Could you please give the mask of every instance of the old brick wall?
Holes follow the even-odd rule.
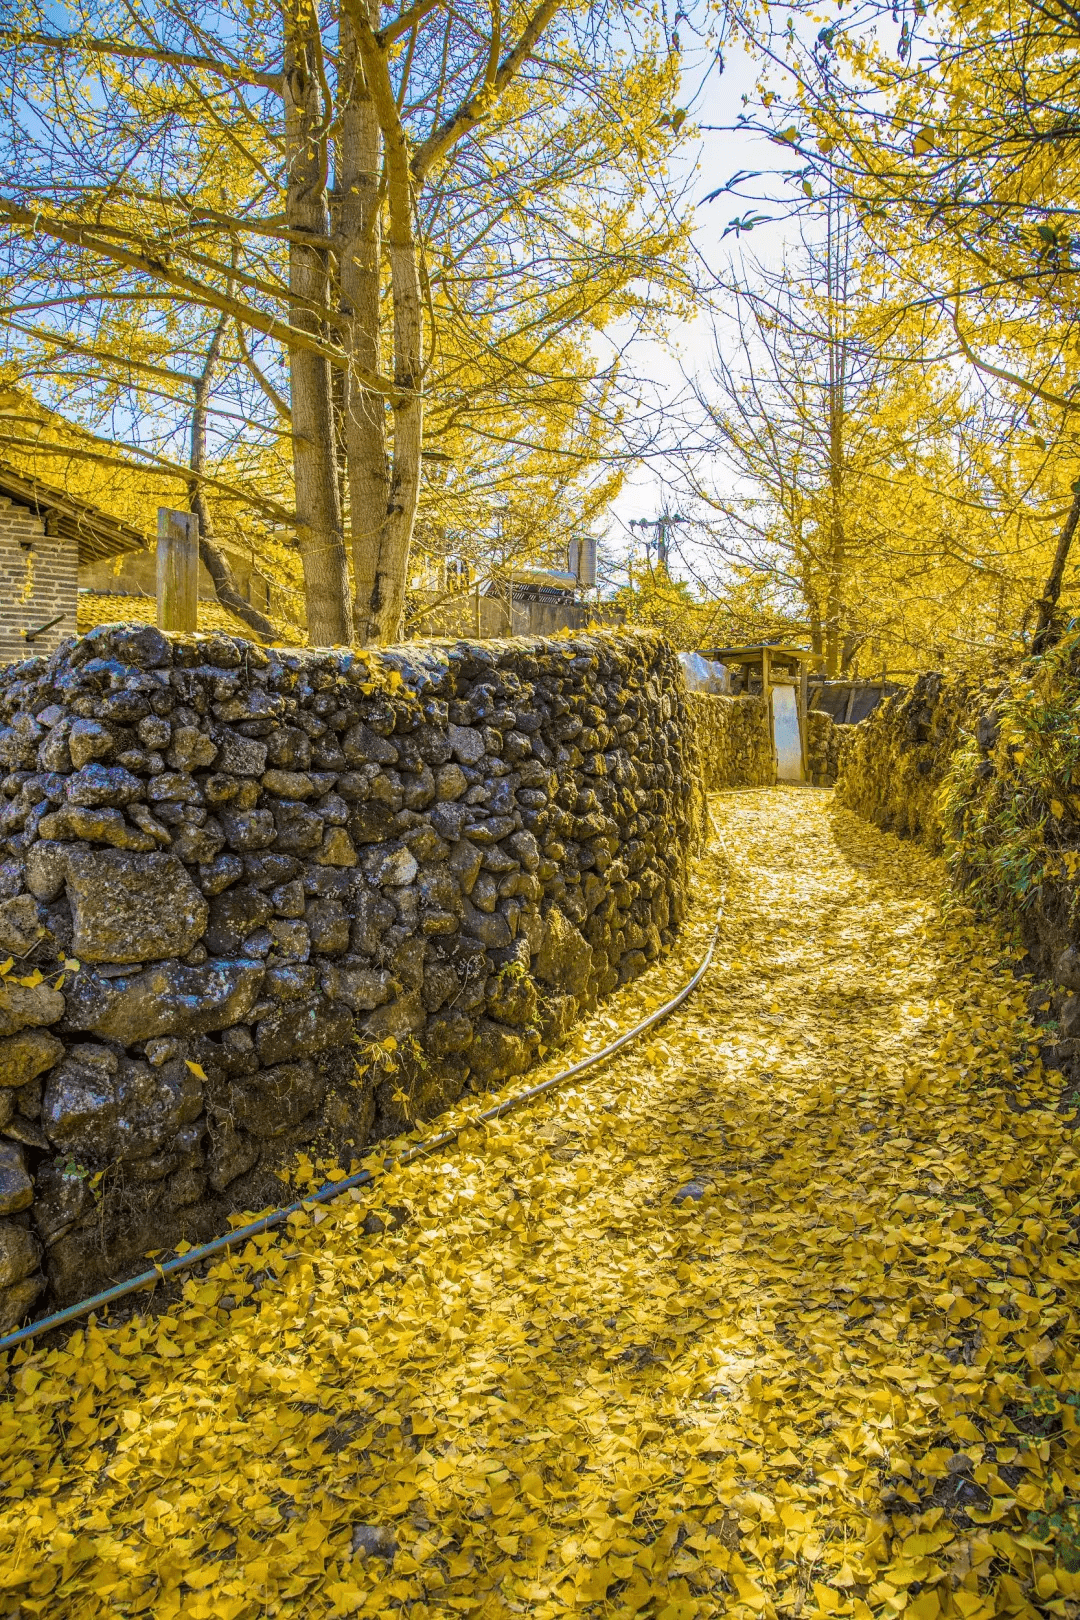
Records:
[[[46,536],[42,519],[26,508],[0,496],[0,665],[27,657],[29,653],[49,653],[75,632],[78,582],[78,544],[74,539]],[[28,645],[22,633],[46,622],[61,613],[61,621]]]
[[[222,1231],[231,1212],[280,1201],[279,1168],[302,1142],[354,1157],[371,1141],[428,1118],[463,1093],[520,1075],[602,997],[643,971],[670,943],[684,911],[694,820],[696,756],[677,656],[654,634],[595,634],[554,641],[426,644],[373,655],[264,649],[229,635],[166,637],[152,627],[110,626],[4,672],[0,684],[0,950],[14,959],[0,980],[0,1321],[13,1323],[48,1289],[58,1302],[139,1268],[146,1253]]]

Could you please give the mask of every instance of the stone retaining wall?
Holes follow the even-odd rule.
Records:
[[[837,795],[839,802],[885,830],[918,839],[934,852],[942,850],[942,830],[937,794],[948,772],[964,726],[972,727],[978,714],[972,712],[973,693],[963,681],[936,673],[922,675],[911,689],[890,696],[857,726],[839,728]]]
[[[851,729],[837,724],[827,712],[810,709],[807,718],[807,763],[809,780],[816,787],[831,787],[836,783],[844,731]]]
[[[707,792],[739,787],[769,786],[775,782],[776,768],[768,705],[761,697],[742,696],[734,697],[693,692],[686,695],[695,728],[701,763],[701,783]]]
[[[11,956],[0,982],[0,1323],[17,1322],[45,1292],[61,1303],[140,1268],[145,1254],[222,1231],[231,1212],[280,1202],[279,1170],[301,1142],[352,1158],[370,1141],[430,1117],[470,1087],[489,1087],[523,1072],[601,998],[642,971],[668,945],[683,914],[695,817],[694,749],[678,658],[655,634],[583,634],[567,640],[431,644],[367,657],[347,652],[267,650],[227,635],[166,637],[151,627],[106,627],[0,674],[0,958]]]

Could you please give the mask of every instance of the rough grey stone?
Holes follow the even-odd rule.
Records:
[[[253,1007],[261,989],[264,969],[258,961],[214,959],[201,966],[186,966],[174,960],[123,977],[106,979],[86,969],[74,976],[68,992],[67,1023],[74,1029],[91,1032],[127,1044],[169,1034],[195,1035],[221,1029],[242,1020]]]
[[[369,1556],[376,1556],[388,1561],[392,1560],[397,1549],[397,1542],[393,1531],[389,1527],[358,1523],[352,1527],[352,1551],[354,1556],[365,1558]]]
[[[105,843],[115,848],[136,853],[149,853],[160,846],[160,834],[151,834],[128,820],[120,810],[109,808],[90,809],[67,805],[54,815],[44,818],[41,828],[49,838],[60,837]]]
[[[306,902],[304,884],[300,879],[294,879],[284,884],[280,885],[273,890],[270,897],[275,914],[284,918],[303,918]]]
[[[345,1047],[351,1044],[354,1026],[349,1009],[342,1004],[321,999],[304,1003],[285,1003],[279,1010],[260,1020],[256,1029],[256,1043],[260,1059],[265,1064],[276,1064],[337,1046]]]
[[[151,779],[147,790],[150,801],[160,803],[171,802],[198,805],[203,802],[203,793],[198,781],[187,772],[166,772]]]
[[[418,869],[418,861],[407,847],[389,848],[375,848],[366,853],[361,863],[369,881],[382,887],[396,887],[410,884],[416,876]]]
[[[211,897],[218,895],[237,882],[243,877],[245,870],[243,858],[235,853],[217,855],[211,863],[199,867],[199,886],[204,895]]]
[[[1068,945],[1055,959],[1053,969],[1053,979],[1056,984],[1070,991],[1080,992],[1080,953],[1074,945]]]
[[[324,829],[321,817],[301,803],[291,800],[278,800],[273,808],[276,831],[274,847],[278,851],[299,856],[311,853],[322,846]]]
[[[304,772],[280,769],[268,769],[262,777],[262,786],[264,790],[278,798],[291,799],[304,799],[309,797],[316,791],[310,775]]]
[[[485,750],[484,740],[480,732],[470,727],[452,724],[448,727],[448,739],[455,759],[462,765],[476,765],[483,758]]]
[[[5,1333],[14,1329],[22,1322],[44,1290],[46,1285],[44,1276],[37,1275],[29,1277],[7,1289],[0,1290],[0,1332]]]
[[[326,1084],[309,1061],[281,1063],[264,1069],[250,1079],[234,1081],[229,1088],[227,1105],[233,1121],[258,1136],[276,1137],[282,1134],[318,1107],[325,1093]]]
[[[218,753],[218,746],[212,738],[192,726],[178,726],[173,730],[171,744],[166,759],[171,770],[188,773],[200,768],[205,768],[215,763]]]
[[[39,917],[38,902],[30,895],[20,895],[0,902],[0,954],[12,954],[24,957],[45,935],[45,927]]]
[[[469,1052],[469,1066],[485,1084],[491,1085],[525,1072],[531,1062],[539,1038],[531,1042],[523,1035],[484,1018],[478,1025]]]
[[[1080,994],[1070,994],[1065,999],[1058,1014],[1060,1033],[1065,1040],[1076,1038],[1080,1031]]]
[[[533,968],[538,978],[564,992],[580,997],[584,994],[592,967],[592,950],[585,939],[558,907],[552,907],[546,915],[543,942],[534,959]]]
[[[231,1120],[223,1120],[213,1135],[211,1149],[207,1159],[208,1182],[216,1192],[221,1193],[232,1182],[252,1168],[258,1160],[260,1152],[258,1141],[244,1131],[237,1129]]]
[[[488,914],[477,908],[468,900],[464,900],[464,922],[467,932],[488,947],[494,949],[503,949],[512,945],[513,935],[509,923],[501,913],[495,912]]]
[[[30,1206],[34,1196],[34,1186],[26,1167],[25,1151],[20,1144],[0,1139],[0,1216],[16,1213]]]
[[[144,789],[141,779],[120,766],[106,766],[94,761],[68,778],[65,787],[65,794],[69,804],[76,807],[98,808],[123,806],[143,795]]]
[[[36,1270],[40,1261],[42,1250],[39,1240],[30,1230],[13,1222],[0,1222],[0,1289],[8,1289]]]
[[[171,735],[171,723],[161,715],[147,715],[136,724],[136,734],[144,748],[160,751],[168,745]]]
[[[673,1195],[673,1202],[678,1204],[690,1201],[700,1201],[705,1197],[709,1189],[707,1183],[699,1179],[695,1178],[680,1187]]]
[[[285,711],[285,700],[279,694],[267,692],[259,687],[212,705],[215,717],[228,724],[250,721],[279,718]]]
[[[459,799],[465,792],[468,785],[466,777],[459,765],[451,763],[441,766],[435,773],[436,797],[439,802],[447,802]]]
[[[261,741],[245,737],[221,725],[213,730],[212,735],[218,750],[215,762],[218,771],[243,776],[260,776],[265,769],[267,754],[266,744]]]
[[[535,837],[531,832],[522,830],[512,834],[506,841],[509,848],[520,861],[523,867],[530,873],[537,871],[540,860],[540,851]]]
[[[305,915],[306,924],[310,935],[311,949],[320,954],[341,954],[348,950],[350,941],[350,919],[343,905],[331,897],[316,898],[308,904]]]
[[[105,1164],[120,1160],[146,1159],[184,1124],[196,1118],[202,1107],[202,1087],[184,1060],[174,1059],[157,1069],[142,1061],[125,1058],[118,1060],[108,1048],[86,1045],[73,1048],[48,1079],[43,1100],[42,1123],[49,1140],[79,1161]]]
[[[294,769],[306,771],[312,760],[312,744],[305,731],[297,726],[282,726],[273,730],[267,738],[267,758],[270,765],[290,770]]]
[[[512,1026],[525,1026],[533,1024],[538,1016],[538,1001],[535,983],[527,976],[508,973],[494,975],[494,982],[488,996],[487,1009],[490,1016],[500,1023]]]
[[[261,851],[268,848],[278,834],[273,814],[268,810],[229,811],[224,809],[221,813],[221,820],[226,839],[231,849],[243,852]]]
[[[209,919],[205,934],[205,945],[214,956],[231,957],[236,955],[247,936],[255,929],[267,923],[274,912],[274,907],[263,893],[247,885],[237,885],[210,901]]]
[[[172,837],[168,830],[153,814],[148,805],[141,803],[132,803],[127,806],[127,815],[142,832],[147,833],[159,844],[166,846],[172,842]]]
[[[307,962],[311,948],[311,937],[306,923],[302,920],[275,918],[270,921],[268,927],[273,949],[284,959],[299,962]]]
[[[14,1034],[23,1029],[54,1024],[64,1015],[65,997],[61,992],[44,983],[34,986],[23,986],[4,979],[0,984],[0,1037]]]
[[[15,1088],[25,1086],[38,1075],[54,1065],[63,1055],[63,1043],[43,1028],[25,1029],[20,1033],[0,1040],[0,1088]]]
[[[464,1011],[452,1009],[429,1019],[424,1034],[424,1046],[431,1058],[438,1062],[449,1056],[463,1054],[470,1049],[474,1038],[472,1021]]]
[[[508,836],[514,829],[513,819],[508,816],[491,815],[486,820],[470,822],[465,825],[463,834],[475,842],[484,845],[493,844]]]
[[[92,761],[111,757],[115,749],[115,738],[110,728],[99,720],[88,718],[76,718],[65,735],[70,756],[70,763],[77,771]],[[63,769],[64,765],[57,765],[55,769]]]
[[[457,802],[437,803],[430,812],[430,824],[440,838],[452,843],[460,838],[465,827],[473,818],[471,809],[464,804]]]
[[[356,866],[358,856],[348,833],[342,826],[329,826],[324,834],[321,848],[315,852],[315,860],[318,864],[331,867],[344,868]]]
[[[224,832],[216,818],[209,818],[202,827],[182,825],[172,840],[171,851],[178,860],[190,865],[210,865],[220,852],[225,841]]]
[[[262,993],[280,1000],[298,1000],[310,995],[315,990],[317,971],[315,965],[298,963],[285,963],[267,968]]]
[[[46,1245],[53,1243],[73,1226],[93,1205],[93,1195],[88,1184],[89,1176],[85,1168],[53,1160],[46,1161],[39,1167],[35,1180],[33,1212],[34,1225]]]
[[[349,765],[355,767],[366,763],[393,764],[398,761],[398,749],[384,737],[377,734],[370,726],[360,722],[350,728],[342,738],[342,748]]]
[[[208,905],[178,860],[166,853],[132,854],[111,850],[102,852],[74,851],[67,859],[66,882],[73,920],[73,951],[78,958],[94,962],[133,963],[185,954],[200,938],[207,921]]]
[[[330,999],[344,1003],[354,1014],[371,1011],[389,1001],[394,991],[394,982],[389,970],[347,963],[326,965],[323,971],[322,986],[324,992]]]
[[[418,1034],[424,1027],[426,1018],[419,991],[411,990],[396,997],[370,1014],[364,1022],[364,1033],[369,1040],[382,1041],[391,1035],[400,1043],[408,1036]]]

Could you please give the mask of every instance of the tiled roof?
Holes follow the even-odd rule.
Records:
[[[100,624],[119,622],[153,624],[157,623],[157,606],[155,597],[116,593],[109,594],[80,590],[77,599],[77,631],[81,634]],[[199,599],[197,629],[201,632],[219,631],[257,639],[255,632],[233,613],[216,602]]]
[[[38,514],[49,526],[45,532],[73,539],[77,542],[80,563],[149,549],[150,541],[137,528],[82,500],[4,462],[0,462],[0,494]]]

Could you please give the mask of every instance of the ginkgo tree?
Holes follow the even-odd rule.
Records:
[[[995,522],[1008,513],[1016,564],[1006,567],[1005,593],[1027,592],[1015,620],[1037,646],[1052,632],[1080,510],[1080,447],[1076,227],[1080,212],[1080,175],[1075,140],[1080,48],[1075,11],[1063,0],[1030,7],[1013,0],[980,0],[928,8],[919,0],[896,6],[865,0],[827,17],[797,0],[791,6],[732,7],[728,15],[765,66],[755,105],[745,121],[775,143],[793,207],[811,214],[825,190],[842,196],[860,233],[861,251],[876,261],[883,299],[920,322],[927,368],[949,369],[985,430],[974,451],[969,506]]]
[[[657,320],[684,278],[686,227],[665,168],[681,120],[671,117],[680,64],[667,32],[647,18],[573,0],[462,8],[425,0],[390,15],[357,0],[319,7],[310,0],[188,7],[170,0],[149,10],[98,0],[57,11],[31,0],[4,34],[3,314],[16,367],[53,378],[54,398],[126,445],[149,443],[164,476],[186,472],[195,500],[252,491],[251,507],[270,528],[292,528],[302,563],[308,634],[315,642],[386,639],[400,632],[414,526],[424,487],[425,433],[436,429],[428,467],[448,457],[473,465],[514,439],[566,466],[595,464],[619,435],[616,368],[599,365],[591,336],[619,319]],[[204,431],[192,437],[195,388],[212,348],[215,362],[201,392]]]

